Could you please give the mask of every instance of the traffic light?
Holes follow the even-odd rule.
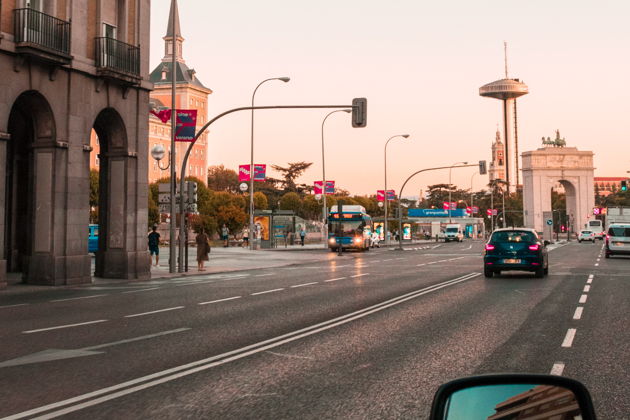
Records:
[[[487,169],[486,160],[480,160],[479,163],[479,174],[482,175],[488,174],[487,173]]]
[[[354,98],[352,102],[352,127],[357,128],[361,128],[366,126],[367,122],[367,98]]]
[[[624,192],[628,190],[627,184],[627,180],[622,180],[621,183],[621,191],[625,191]]]

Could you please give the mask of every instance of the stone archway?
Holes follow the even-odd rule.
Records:
[[[546,219],[551,213],[551,189],[559,182],[563,185],[566,195],[567,214],[569,218],[569,230],[574,231],[579,230],[589,218],[594,204],[594,181],[593,152],[587,151],[579,151],[573,147],[546,147],[523,153],[523,185],[524,219],[526,227],[533,228],[540,233],[544,232]]]
[[[57,146],[55,120],[51,107],[43,95],[36,91],[25,91],[17,97],[10,111],[7,130],[10,138],[0,143],[0,154],[5,165],[0,171],[0,229],[2,233],[0,241],[0,262],[2,273],[11,272],[22,273],[21,277],[23,282],[51,284],[51,273],[46,268],[53,255],[54,217],[53,204],[54,196],[55,164],[65,155],[65,150]]]

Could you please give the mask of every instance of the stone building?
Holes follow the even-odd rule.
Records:
[[[8,273],[20,273],[26,283],[56,285],[91,282],[91,258],[87,251],[89,212],[89,171],[92,152],[90,133],[94,130],[100,140],[99,247],[95,261],[95,274],[102,277],[141,279],[150,277],[150,263],[146,248],[147,212],[147,114],[151,84],[148,78],[150,0],[5,0],[0,3],[0,154],[0,284],[6,285]]]

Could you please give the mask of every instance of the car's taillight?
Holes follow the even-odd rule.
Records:
[[[529,245],[529,250],[536,251],[538,251],[540,249],[540,245],[539,244]]]
[[[495,248],[495,246],[491,244],[486,244],[485,246],[485,250],[488,251],[494,250]]]

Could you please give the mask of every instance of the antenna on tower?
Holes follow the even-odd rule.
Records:
[[[505,77],[507,80],[508,76],[508,70],[507,51],[507,43],[508,42],[504,41],[504,52],[505,70]]]

